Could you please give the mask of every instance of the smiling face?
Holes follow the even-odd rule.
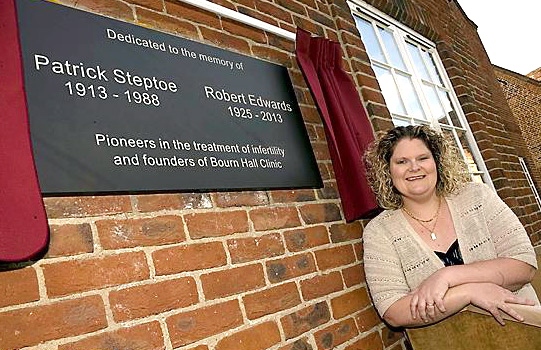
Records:
[[[437,167],[432,153],[422,140],[418,139],[403,138],[397,142],[390,160],[390,173],[393,184],[403,197],[404,200],[418,200],[427,199],[435,193],[437,180]]]

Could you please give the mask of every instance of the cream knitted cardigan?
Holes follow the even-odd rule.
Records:
[[[433,273],[444,266],[441,260],[415,232],[400,210],[386,210],[369,222],[363,233],[364,265],[368,287],[378,313],[382,316],[392,304],[407,294]],[[477,261],[493,259],[499,257],[509,257],[523,261],[537,268],[535,252],[524,228],[514,213],[486,184],[469,183],[457,194],[446,197],[453,221],[462,256],[465,264]],[[528,283],[516,293],[540,303],[532,286]]]

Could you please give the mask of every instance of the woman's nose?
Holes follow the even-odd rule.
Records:
[[[420,167],[418,163],[415,160],[410,163],[410,171],[416,171],[420,169]]]

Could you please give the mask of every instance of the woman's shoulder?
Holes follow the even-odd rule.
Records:
[[[452,198],[460,200],[461,199],[479,199],[485,196],[492,191],[488,185],[483,183],[472,182],[468,182],[461,187],[456,194],[449,196]]]
[[[374,218],[369,221],[365,226],[363,231],[363,235],[369,234],[376,233],[381,230],[381,228],[390,226],[397,225],[400,220],[399,216],[400,214],[400,210],[385,210]]]
[[[474,213],[481,213],[487,205],[491,205],[497,197],[497,194],[487,184],[470,182],[466,184],[454,195],[446,197],[452,204],[454,208],[458,211],[460,216],[468,215]]]

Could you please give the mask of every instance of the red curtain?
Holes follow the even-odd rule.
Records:
[[[379,211],[376,199],[367,182],[362,156],[365,150],[374,137],[371,125],[366,111],[351,78],[342,68],[342,54],[340,44],[324,38],[312,37],[309,33],[298,27],[296,39],[296,57],[323,120],[339,192],[345,217],[347,221],[371,217]]]
[[[35,257],[47,247],[49,237],[49,233],[46,214],[44,208],[35,168],[31,146],[23,78],[22,65],[14,0],[0,0],[0,45],[2,49],[0,55],[0,234],[0,262],[8,262],[23,261]]]

